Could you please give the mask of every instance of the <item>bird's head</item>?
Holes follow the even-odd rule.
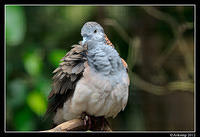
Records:
[[[88,22],[84,24],[81,30],[81,34],[83,38],[82,45],[83,45],[89,41],[91,40],[92,41],[103,41],[104,37],[104,31],[101,25],[95,22]]]

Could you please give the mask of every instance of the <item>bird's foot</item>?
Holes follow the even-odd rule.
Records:
[[[92,121],[91,117],[93,117],[84,112],[83,114],[82,112],[81,118],[83,119],[84,123],[84,127],[88,130],[90,130],[92,127]]]
[[[100,130],[102,131],[106,129],[104,129],[106,124],[105,121],[106,123],[106,121],[104,117],[104,116],[97,117],[91,116],[84,112],[83,114],[82,112],[81,118],[82,118],[84,122],[84,126],[86,130]]]

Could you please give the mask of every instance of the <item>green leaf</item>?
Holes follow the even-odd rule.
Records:
[[[24,12],[22,7],[18,6],[6,6],[6,23],[5,21],[6,29],[6,41],[7,45],[15,46],[20,44],[23,40],[25,35],[26,27],[25,17]]]
[[[48,79],[44,77],[41,76],[37,78],[36,83],[36,88],[39,92],[40,90],[42,94],[46,97],[47,97],[51,89],[51,79]]]
[[[46,103],[44,95],[37,91],[34,91],[30,92],[30,93],[27,98],[27,103],[29,107],[30,107],[32,111],[36,113],[37,115],[41,116],[45,113],[47,104]]]
[[[29,109],[26,107],[16,112],[16,114],[14,116],[14,122],[13,120],[15,127],[15,129],[21,131],[26,131],[33,130],[35,128],[35,124],[33,118],[33,116]]]
[[[26,97],[27,90],[27,86],[24,80],[22,79],[16,79],[10,82],[8,82],[8,90],[10,94],[10,98],[8,99],[10,99],[8,103],[12,105],[13,108],[16,108],[20,106],[21,105],[23,105]]]
[[[61,59],[65,56],[66,52],[67,51],[56,49],[58,50],[54,50],[49,54],[48,58],[51,63],[55,66],[58,66],[60,62]]]
[[[34,76],[38,76],[40,73],[43,65],[42,62],[41,55],[36,51],[32,52],[30,52],[25,55],[24,58],[24,65],[26,70],[30,75]]]

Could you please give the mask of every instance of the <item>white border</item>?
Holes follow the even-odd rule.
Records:
[[[196,4],[156,4],[8,4],[4,5],[4,25],[5,23],[4,32],[4,48],[5,46],[4,53],[4,80],[5,78],[6,79],[6,6],[17,6],[15,5],[24,6],[64,6],[138,6],[136,7],[143,6],[183,6],[193,6],[194,8],[194,130],[192,131],[111,131],[113,132],[97,131],[88,132],[82,131],[68,131],[68,133],[181,133],[179,134],[195,133],[196,131],[196,51],[195,53],[196,49]],[[6,131],[6,80],[5,81],[4,86],[4,132],[7,133],[51,133],[49,132],[31,131]],[[50,132],[53,133],[67,133],[65,132]]]

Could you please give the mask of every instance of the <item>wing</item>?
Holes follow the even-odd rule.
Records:
[[[126,69],[127,73],[128,71],[128,66],[126,62],[125,62],[123,58],[121,58],[123,64]]]
[[[58,68],[53,71],[54,75],[53,78],[53,82],[52,89],[48,97],[48,105],[47,110],[45,115],[47,114],[51,114],[51,113],[56,111],[58,109],[56,108],[62,107],[64,103],[68,98],[72,96],[75,89],[76,84],[78,80],[82,77],[84,69],[84,63],[86,60],[86,48],[80,45],[74,45],[72,49],[61,59],[62,62],[60,63]]]

